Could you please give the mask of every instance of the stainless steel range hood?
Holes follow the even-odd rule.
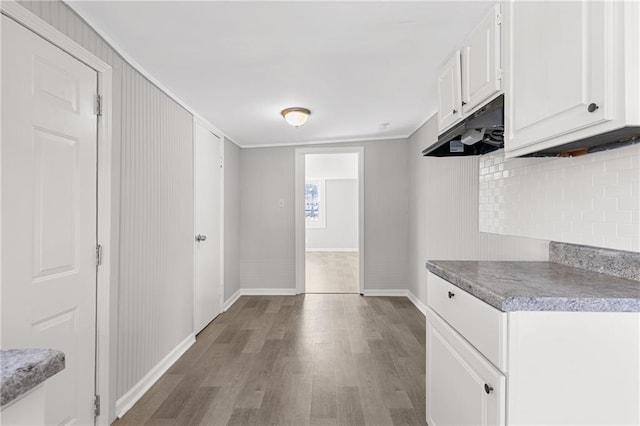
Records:
[[[504,141],[504,97],[502,95],[481,108],[461,122],[439,136],[438,141],[421,152],[423,156],[433,156],[437,157],[458,156],[479,155],[488,153],[503,147]]]

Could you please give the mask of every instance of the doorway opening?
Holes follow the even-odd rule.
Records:
[[[362,183],[361,168],[362,148],[322,148],[301,150],[298,162],[300,171],[297,175],[297,188],[301,193],[303,199],[301,204],[302,226],[297,226],[297,232],[301,231],[301,256],[297,256],[297,262],[303,263],[301,269],[305,272],[300,274],[302,281],[298,292],[313,293],[361,293],[362,285]]]

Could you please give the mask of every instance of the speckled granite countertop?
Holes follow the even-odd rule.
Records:
[[[551,262],[497,261],[428,261],[426,265],[428,270],[502,311],[579,311],[602,312],[640,312],[640,281],[625,279]]]
[[[0,383],[0,392],[1,398],[0,405],[4,406],[38,385],[65,368],[65,356],[63,352],[51,349],[13,349],[11,350],[0,350],[0,364],[1,368]]]

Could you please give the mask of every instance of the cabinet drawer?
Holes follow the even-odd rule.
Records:
[[[506,334],[507,314],[496,309],[472,295],[437,276],[429,271],[427,287],[427,305],[431,308],[499,369],[506,372]]]
[[[426,336],[427,340],[426,387],[426,413],[427,423],[432,426],[449,425],[504,425],[506,416],[506,378],[488,362],[454,330],[435,314],[431,309],[427,308]]]

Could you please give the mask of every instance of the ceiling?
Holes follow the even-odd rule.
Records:
[[[128,56],[193,110],[211,122],[242,147],[407,137],[436,111],[436,73],[493,2],[443,2],[354,2],[300,1],[291,2],[83,1],[67,1],[80,15],[106,35]],[[283,108],[301,105],[313,111],[307,123],[299,128],[290,127],[279,114]]]

